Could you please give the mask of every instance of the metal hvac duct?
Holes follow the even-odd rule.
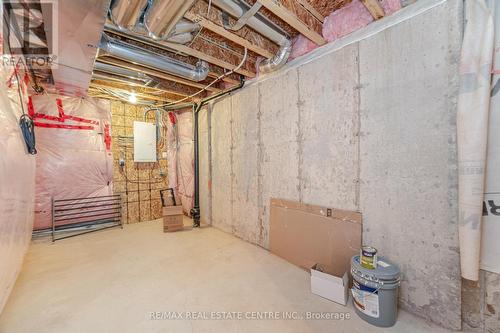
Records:
[[[264,73],[274,71],[282,67],[287,61],[291,51],[292,44],[286,33],[262,15],[257,14],[246,19],[246,24],[254,30],[266,37],[280,46],[279,50],[273,58],[267,59],[259,64],[259,72]],[[237,19],[243,16],[251,7],[246,2],[239,0],[212,0],[212,4],[218,7]]]
[[[155,84],[151,81],[146,82],[141,80],[137,80],[132,78],[124,77],[108,73],[98,71],[94,71],[92,75],[93,80],[94,79],[106,81],[110,81],[122,83],[125,83],[132,86],[139,87],[143,87],[145,86],[155,88],[157,84]]]
[[[154,39],[165,39],[169,37],[177,23],[184,15],[194,3],[197,0],[153,0],[152,4],[147,8],[144,18],[144,23],[149,33],[149,36]]]
[[[164,55],[155,53],[153,52],[125,42],[110,37],[105,34],[103,34],[100,45],[100,49],[104,54],[136,64],[151,68],[162,72],[166,72],[198,82],[203,80],[208,76],[209,70],[208,64],[202,60],[195,66],[184,63]]]
[[[145,85],[151,85],[155,80],[151,77],[143,73],[125,68],[105,63],[100,62],[96,62],[94,68],[95,71],[101,72],[133,80],[142,82]]]
[[[111,19],[116,26],[123,30],[131,30],[135,27],[144,11],[148,3],[148,0],[115,0],[112,4],[110,11],[110,15]]]

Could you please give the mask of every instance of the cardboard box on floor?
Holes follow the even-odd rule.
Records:
[[[333,301],[346,306],[348,300],[349,280],[348,270],[338,267],[336,268],[318,264],[316,264],[311,267],[311,291],[312,293]]]
[[[163,220],[164,232],[172,232],[176,231],[183,230],[183,209],[181,205],[177,206],[171,206],[163,207]]]
[[[362,218],[360,213],[351,211],[341,210],[279,199],[271,199],[270,220],[270,251],[288,261],[306,270],[311,270],[311,286],[313,293],[345,305],[347,301],[348,275],[351,257],[358,254],[361,248]],[[322,266],[323,272],[319,271],[316,265]]]

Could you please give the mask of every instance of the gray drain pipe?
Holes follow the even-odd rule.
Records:
[[[194,221],[193,223],[193,227],[200,227],[200,219],[201,215],[200,208],[200,185],[199,150],[199,113],[202,107],[210,101],[218,98],[240,89],[244,86],[245,78],[242,74],[240,77],[240,84],[227,90],[223,91],[219,93],[208,97],[204,99],[198,104],[194,104],[193,111],[194,109],[194,184],[195,188],[194,193],[194,203],[193,208],[191,211],[191,215]]]

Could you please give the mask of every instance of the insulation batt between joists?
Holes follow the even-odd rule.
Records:
[[[373,17],[363,3],[359,0],[353,0],[350,4],[334,12],[325,19],[323,26],[323,37],[329,42],[335,40],[351,33],[365,26],[374,21]],[[391,14],[401,9],[401,4],[400,0],[381,0],[381,4],[386,16]]]
[[[329,42],[333,41],[349,34],[364,27],[374,21],[373,17],[360,0],[353,0],[350,4],[332,13],[332,14],[325,18],[323,26],[323,37]],[[293,48],[289,60],[292,60],[308,53],[317,48],[319,46],[302,35],[299,35],[293,39]],[[400,0],[382,0],[381,4],[386,16],[391,14],[401,9],[401,5]]]

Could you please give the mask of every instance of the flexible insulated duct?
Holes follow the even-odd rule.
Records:
[[[126,30],[132,30],[138,22],[148,3],[148,0],[115,0],[112,4],[110,11],[110,15],[111,19],[116,26],[121,29]]]
[[[196,0],[153,0],[153,4],[147,8],[144,18],[144,23],[149,33],[149,36],[154,39],[164,39],[168,38],[176,25],[182,18],[189,8],[193,5]]]
[[[100,50],[104,54],[136,64],[189,79],[196,82],[204,80],[208,76],[209,70],[208,64],[202,60],[195,66],[181,62],[164,55],[155,53],[151,51],[143,49],[139,47],[110,37],[105,34],[104,33],[100,45]]]
[[[259,65],[259,72],[264,73],[274,71],[282,67],[287,61],[291,51],[292,45],[291,41],[283,31],[273,23],[261,15],[255,14],[257,15],[251,17],[246,21],[246,25],[272,41],[279,45],[280,49],[274,57],[263,61]],[[240,18],[249,9],[249,5],[240,0],[212,0],[212,4],[236,18]]]

